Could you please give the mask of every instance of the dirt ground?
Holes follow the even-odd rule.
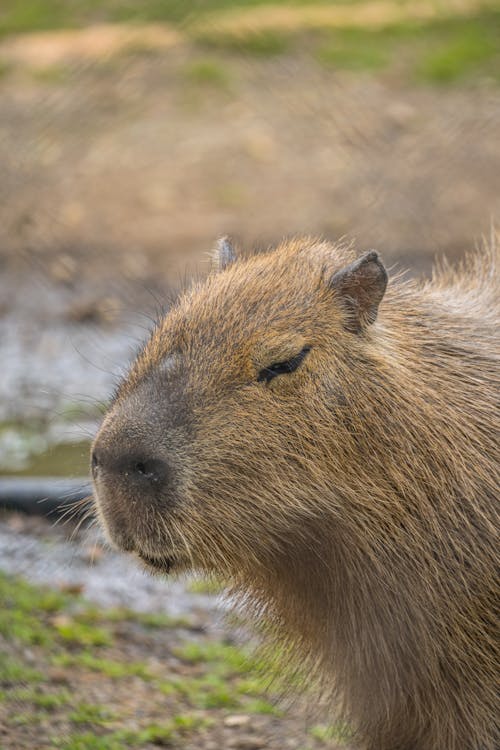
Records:
[[[85,528],[68,538],[74,527],[58,528],[46,520],[7,513],[0,514],[0,556],[3,536],[8,534],[10,553],[9,576],[0,571],[0,747],[6,750],[112,750],[166,747],[187,750],[219,750],[226,748],[285,750],[350,750],[344,726],[326,727],[324,711],[308,708],[299,693],[292,701],[276,688],[276,675],[248,649],[248,634],[234,618],[223,622],[221,604],[216,608],[214,594],[199,582],[192,583],[181,614],[173,615],[157,609],[173,598],[177,585],[159,581],[154,590],[142,592],[141,612],[133,603],[133,588],[145,585],[132,565],[123,560],[120,571],[120,556],[103,548]],[[102,576],[101,587],[87,585],[86,577],[75,572],[87,566],[88,577]],[[33,581],[32,566],[38,569],[37,586],[22,582],[13,572]],[[123,599],[123,583],[129,583],[129,599]],[[55,562],[59,569],[51,576]]]
[[[137,41],[135,49],[93,60],[73,58],[40,69],[18,65],[0,79],[0,260],[3,270],[45,275],[57,285],[69,285],[77,292],[87,283],[88,294],[103,295],[120,278],[155,287],[159,281],[175,286],[196,268],[203,270],[205,255],[219,234],[233,233],[246,249],[264,247],[286,235],[305,233],[356,237],[360,248],[376,246],[390,263],[398,259],[415,269],[428,270],[435,254],[455,256],[469,249],[499,215],[500,101],[496,84],[486,81],[458,87],[408,86],[393,68],[376,76],[324,68],[303,51],[265,59],[218,52],[217,58],[188,43],[163,50],[141,50]]]

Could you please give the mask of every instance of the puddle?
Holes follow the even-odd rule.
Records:
[[[28,477],[32,476],[49,477],[83,477],[89,474],[89,461],[90,441],[75,443],[63,443],[52,446],[42,452],[29,455],[19,462],[9,466],[2,460],[0,464],[0,476],[21,476]]]
[[[53,425],[5,423],[0,425],[0,476],[35,476],[76,477],[87,476],[89,472],[90,435],[95,432],[95,424],[90,424],[85,427],[62,423]]]

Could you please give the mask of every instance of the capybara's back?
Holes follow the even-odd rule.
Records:
[[[495,248],[478,252],[456,269],[443,268],[427,283],[394,279],[390,284],[377,252],[356,256],[351,247],[306,239],[290,241],[268,253],[237,259],[228,241],[220,242],[218,269],[186,293],[156,328],[121,385],[94,444],[93,461],[97,508],[111,539],[155,569],[166,572],[193,568],[221,575],[294,654],[299,665],[331,693],[332,704],[349,724],[360,747],[370,750],[498,750],[499,680],[498,633],[499,347],[499,275]]]

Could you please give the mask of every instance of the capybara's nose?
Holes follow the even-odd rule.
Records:
[[[111,454],[107,451],[100,450],[96,445],[92,451],[91,460],[92,472],[94,480],[103,475],[111,475],[147,486],[149,484],[162,484],[167,481],[169,473],[168,466],[165,460],[157,457],[149,457],[139,453],[130,453],[122,455]]]

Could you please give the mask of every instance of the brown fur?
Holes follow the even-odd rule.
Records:
[[[159,324],[120,387],[94,446],[99,456],[140,449],[167,461],[169,479],[149,495],[141,496],[125,476],[96,467],[96,495],[99,512],[113,540],[159,568],[191,568],[220,574],[295,652],[299,663],[320,677],[334,704],[355,730],[361,747],[371,750],[498,750],[498,620],[494,607],[498,600],[499,374],[498,362],[499,276],[494,248],[477,253],[455,270],[443,267],[429,283],[395,280],[388,287],[375,320],[376,306],[355,326],[357,290],[331,280],[356,257],[350,247],[307,239],[287,242],[274,251],[234,262],[226,245],[221,270],[187,292]],[[312,348],[298,369],[267,382],[257,382],[260,369],[292,357],[306,345]]]

